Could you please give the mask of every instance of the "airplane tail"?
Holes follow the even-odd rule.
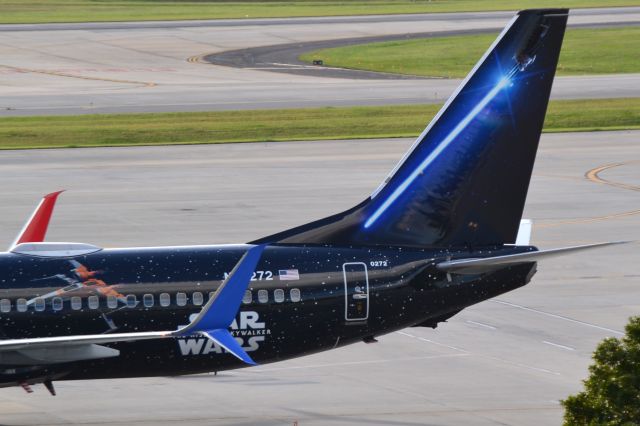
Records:
[[[568,17],[568,9],[523,10],[514,17],[383,183],[362,203],[342,213],[258,240],[252,243],[379,245],[427,247],[478,246],[514,243],[516,239]]]

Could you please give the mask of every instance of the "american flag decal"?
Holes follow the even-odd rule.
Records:
[[[297,269],[288,269],[286,270],[279,270],[278,274],[280,280],[299,280],[299,273]]]

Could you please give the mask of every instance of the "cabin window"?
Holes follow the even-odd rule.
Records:
[[[176,305],[179,306],[185,306],[187,303],[187,295],[184,293],[180,292],[176,294]]]
[[[18,299],[16,305],[18,313],[19,312],[26,312],[28,308],[27,304],[27,300],[23,298],[19,298],[21,299]]]
[[[215,293],[216,292],[210,292],[209,295],[209,300],[210,300],[214,297]]]
[[[44,311],[45,307],[45,301],[43,298],[39,297],[35,299],[35,310],[39,312]]]
[[[285,298],[284,290],[282,289],[276,289],[274,292],[274,298],[275,302],[280,303],[284,302]]]
[[[81,298],[77,296],[73,296],[71,299],[71,306],[72,310],[78,310],[82,309],[82,300]]]
[[[154,296],[151,294],[144,294],[143,299],[143,301],[144,307],[148,308],[153,307],[154,303]]]
[[[161,307],[168,307],[170,304],[170,295],[167,293],[161,293],[159,297],[159,302]]]
[[[118,301],[117,297],[113,295],[109,295],[108,297],[107,295],[107,307],[111,309],[116,309],[118,306]]]
[[[88,299],[88,307],[91,309],[98,309],[99,307],[99,298],[96,296],[89,296]]]
[[[192,295],[192,300],[193,304],[197,306],[201,306],[203,303],[204,298],[202,293],[200,292],[194,292]]]
[[[290,297],[292,302],[300,302],[301,300],[301,294],[299,289],[295,288],[294,288],[290,290]]]
[[[258,291],[258,301],[261,303],[267,303],[269,298],[268,297],[268,291],[263,289]]]
[[[0,302],[0,312],[5,313],[6,313],[10,312],[11,308],[11,301],[8,299],[1,299]]]
[[[54,297],[52,300],[52,307],[54,311],[59,311],[63,309],[63,299],[59,297]]]
[[[242,302],[245,304],[250,304],[252,301],[252,294],[251,290],[246,290],[243,297]]]
[[[132,308],[136,307],[137,303],[136,295],[130,294],[126,296],[126,303],[127,307]]]

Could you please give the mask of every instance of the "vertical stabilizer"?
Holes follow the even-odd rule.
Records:
[[[408,153],[374,193],[360,205],[340,214],[262,239],[257,242],[290,243],[427,246],[475,246],[514,243],[516,239],[564,34],[568,13],[567,9],[541,9],[518,12],[421,135]]]

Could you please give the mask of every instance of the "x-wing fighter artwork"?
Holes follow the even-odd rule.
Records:
[[[126,304],[126,298],[114,288],[114,285],[109,285],[98,277],[103,271],[92,271],[77,260],[71,258],[66,260],[72,268],[65,274],[57,274],[41,278],[32,279],[32,282],[55,280],[60,280],[68,284],[51,292],[28,299],[26,305],[31,306],[39,299],[49,301],[54,297],[59,297],[66,300],[79,290],[84,289],[98,296],[109,297],[115,297],[119,304]],[[63,191],[59,191],[45,195],[9,249],[11,251],[21,244],[40,243],[44,241],[51,217],[58,197]]]
[[[69,264],[73,267],[68,274],[58,274],[33,280],[34,281],[46,281],[54,279],[65,281],[68,285],[40,296],[31,298],[27,302],[28,306],[34,304],[37,299],[42,299],[48,301],[54,297],[59,297],[66,300],[79,290],[83,289],[88,290],[98,296],[107,297],[115,297],[118,302],[124,305],[126,304],[126,297],[117,291],[113,285],[109,285],[100,279],[95,277],[103,271],[91,271],[85,266],[76,260],[72,259],[68,259]]]
[[[110,285],[98,277],[104,271],[96,270],[91,270],[74,258],[65,259],[71,268],[67,273],[57,274],[34,279],[30,282],[44,282],[52,280],[60,280],[67,283],[66,286],[41,295],[36,295],[28,299],[25,304],[27,309],[41,301],[44,307],[56,297],[60,299],[61,304],[67,301],[76,294],[88,292],[96,296],[106,298],[113,297],[116,301],[116,306],[112,308],[110,312],[101,312],[100,316],[107,327],[105,333],[113,332],[119,328],[109,314],[121,309],[127,305],[126,297],[115,289],[116,285]],[[17,247],[32,244],[43,244],[51,217],[58,197],[64,190],[45,195],[9,249],[15,251]],[[46,255],[46,250],[41,252]],[[133,305],[137,306],[137,300]]]

